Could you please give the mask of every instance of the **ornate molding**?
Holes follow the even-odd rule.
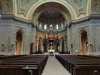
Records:
[[[27,13],[30,7],[31,6],[39,0],[16,0],[17,6],[17,14],[22,14],[20,15],[26,16]]]
[[[40,4],[40,2],[44,3],[45,2],[51,2],[49,1],[53,2],[57,2],[59,3],[62,2],[60,3],[66,2],[64,3],[67,7],[67,4],[71,5],[72,9],[73,8],[77,15],[76,17],[79,18],[85,16],[86,16],[87,12],[87,10],[88,0],[43,0],[45,1],[41,0],[16,0],[17,14],[16,12],[17,16],[29,19],[30,17],[31,16],[28,17],[27,15],[30,8],[32,8],[33,5],[34,7],[33,12],[35,8],[35,7]],[[71,8],[70,10],[72,10]],[[68,6],[68,8],[69,8],[69,7]],[[74,13],[74,12],[73,11],[73,13]],[[73,15],[72,14],[72,16],[73,16]]]
[[[13,6],[12,7],[13,3],[12,5],[12,0],[4,0],[2,1],[0,0],[0,14],[7,14],[5,15],[10,14],[12,14],[12,10]]]
[[[74,8],[76,8],[78,15],[79,16],[82,14],[86,14],[87,10],[87,6],[88,0],[64,0],[70,3]]]
[[[92,0],[91,8],[92,10],[92,14],[99,14],[100,16],[100,0]]]

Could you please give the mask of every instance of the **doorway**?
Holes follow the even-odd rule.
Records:
[[[16,32],[16,55],[20,55],[22,47],[23,35],[21,34],[23,34],[21,30],[20,30]]]
[[[81,47],[80,54],[84,55],[87,54],[88,50],[88,38],[87,31],[83,30],[81,32]]]

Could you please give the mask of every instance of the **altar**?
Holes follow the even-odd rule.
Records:
[[[55,51],[55,49],[50,49],[49,48],[48,53],[54,53]]]

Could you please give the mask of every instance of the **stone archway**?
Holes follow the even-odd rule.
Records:
[[[38,7],[41,7],[39,6],[49,3],[53,2],[51,3],[56,3],[61,5],[65,7],[69,12],[71,15],[71,19],[76,19],[77,17],[77,13],[73,7],[71,6],[73,5],[71,5],[67,2],[63,0],[62,1],[56,0],[49,0],[41,1],[41,0],[36,3],[32,5],[27,14],[26,17],[29,17],[31,19],[33,14],[34,14]]]
[[[80,54],[84,55],[87,54],[88,50],[88,36],[87,32],[88,31],[82,30],[80,34],[81,34],[81,47]]]
[[[37,10],[36,8],[33,14],[34,17],[32,19],[32,23],[34,23],[34,25],[38,24],[38,20],[41,16],[48,15],[48,16],[51,15],[55,16],[56,14],[56,17],[60,19],[57,15],[60,15],[60,18],[62,16],[61,20],[62,19],[65,19],[65,22],[70,22],[72,19],[72,15],[68,9],[63,5],[59,3],[55,2],[48,2],[44,3],[41,5],[37,7]],[[52,12],[52,10],[53,10],[53,11]],[[43,17],[42,16],[42,18],[43,18]],[[46,20],[47,20],[47,19],[46,18]]]
[[[16,55],[19,55],[21,52],[23,39],[23,34],[21,30],[18,30],[16,33]]]
[[[71,21],[71,15],[67,8],[65,7],[61,4],[54,2],[48,2],[38,7],[35,11],[33,15],[34,16],[33,19],[34,24],[37,28],[37,32],[41,32],[39,33],[44,32],[46,32],[46,35],[47,33],[49,37],[50,35],[50,39],[46,38],[43,38],[44,41],[45,39],[49,42],[47,48],[49,50],[46,50],[47,51],[49,51],[53,49],[55,51],[62,51],[62,48],[64,52],[64,45],[62,47],[63,42],[64,43],[63,38],[60,42],[61,42],[60,44],[62,45],[58,48],[61,50],[57,50],[58,46],[57,47],[56,49],[56,44],[60,43],[59,42],[59,39],[58,39],[58,43],[54,43],[57,41],[57,39],[52,39],[52,35],[53,37],[53,38],[58,35],[59,36],[57,33],[60,31],[61,32],[60,34],[65,31],[67,30],[67,25],[69,25],[64,23],[70,21]],[[45,49],[44,48],[45,46],[42,46],[41,49],[43,48],[45,50]],[[37,50],[39,48],[38,46]],[[39,35],[41,34],[36,34]],[[67,19],[66,17],[67,15]],[[46,29],[45,27],[46,25]],[[64,34],[63,35],[64,37]]]

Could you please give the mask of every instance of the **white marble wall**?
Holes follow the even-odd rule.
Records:
[[[22,30],[23,34],[23,46],[21,52],[21,54],[29,54],[30,50],[30,43],[32,43],[33,42],[35,37],[34,38],[36,31],[32,26],[31,23],[27,23],[16,20],[9,18],[11,19],[0,19],[0,54],[3,55],[12,55],[10,54],[14,55],[16,50],[16,33],[18,30]],[[4,45],[3,47],[1,46]],[[13,48],[12,46],[13,44]]]
[[[98,19],[96,20],[92,20],[91,23],[92,32],[90,33],[92,33],[92,37],[93,41],[92,42],[94,47],[93,54],[100,55],[100,20]]]
[[[7,19],[3,20],[0,19],[0,54],[14,54],[14,47],[11,48],[12,44],[15,44],[11,42],[11,23],[10,25],[11,20],[8,21]],[[12,51],[12,49],[13,49],[13,50]]]
[[[71,31],[70,36],[71,34],[70,39],[70,45],[72,42],[73,46],[73,49],[71,49],[72,51],[72,53],[77,54],[79,54],[80,50],[80,45],[81,41],[79,40],[81,40],[80,31],[83,30],[87,31],[88,37],[88,53],[86,54],[91,54],[100,55],[100,20],[98,19],[92,19],[91,17],[91,20],[89,20],[82,22],[77,23],[79,22],[75,23],[73,23],[71,28],[70,29],[70,33]],[[91,45],[92,43],[92,47]]]
[[[21,54],[29,54],[30,52],[30,43],[35,42],[36,29],[32,27],[31,23],[27,23],[13,19],[9,18],[4,18],[6,19],[0,19],[0,55],[12,55],[10,54],[14,55],[16,50],[16,33],[18,30],[22,30],[23,34],[23,46],[21,52]],[[74,54],[78,54],[80,51],[80,42],[81,38],[80,35],[80,31],[83,30],[87,31],[88,37],[89,54],[93,54],[97,55],[98,53],[100,56],[100,20],[98,19],[94,19],[90,18],[92,19],[80,22],[72,23],[72,25],[68,30],[67,32],[68,36],[67,41],[68,39],[68,50],[69,50]],[[93,48],[91,49],[90,43],[91,45],[92,43]],[[71,48],[71,43],[73,46],[73,48]],[[34,50],[35,52],[35,49]]]

